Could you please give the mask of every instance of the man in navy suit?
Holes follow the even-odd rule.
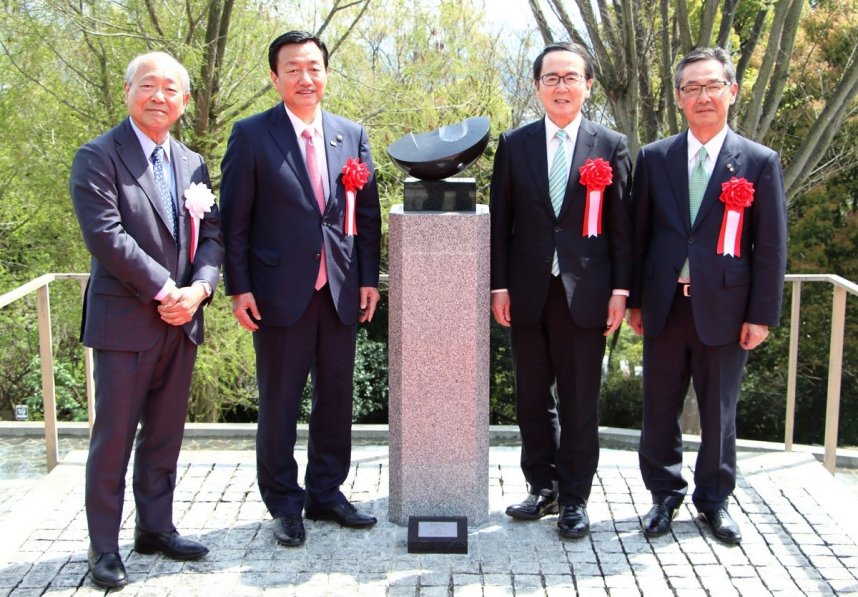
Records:
[[[666,533],[688,489],[682,474],[682,444],[679,418],[690,380],[694,383],[702,426],[701,441],[694,473],[693,503],[718,540],[739,544],[742,532],[726,508],[736,479],[736,408],[744,368],[749,352],[766,339],[769,327],[779,324],[786,259],[786,203],[780,159],[774,151],[735,134],[727,125],[729,107],[734,103],[738,88],[729,54],[721,48],[699,48],[686,55],[678,66],[674,79],[676,100],[686,117],[689,130],[643,147],[637,159],[632,190],[636,272],[630,301],[629,324],[644,337],[644,409],[639,454],[642,477],[653,498],[653,506],[643,520],[644,533],[652,538]]]
[[[291,31],[276,38],[269,47],[270,77],[283,101],[272,108],[235,124],[222,164],[221,206],[226,252],[224,273],[226,292],[232,296],[233,313],[242,326],[253,333],[260,398],[257,450],[258,482],[262,497],[275,522],[274,536],[282,546],[299,546],[306,540],[301,510],[311,519],[331,519],[348,528],[375,525],[376,518],[358,512],[340,490],[350,466],[353,377],[357,323],[371,321],[379,298],[380,207],[367,135],[362,126],[320,109],[327,82],[328,52],[324,43],[310,33]],[[302,390],[312,370],[313,398],[304,488],[299,484],[294,449]],[[370,173],[366,181],[347,190],[343,174],[348,160],[358,159]],[[356,231],[345,228],[346,220],[356,224]]]
[[[203,304],[207,304],[217,283],[223,248],[217,209],[211,191],[208,170],[201,156],[169,136],[170,127],[182,114],[189,100],[190,86],[187,70],[169,55],[156,51],[133,59],[125,72],[125,100],[130,118],[78,150],[70,174],[70,193],[84,239],[92,257],[84,308],[83,343],[95,349],[95,417],[86,469],[86,510],[90,538],[89,563],[94,583],[107,588],[125,585],[128,579],[118,548],[127,467],[136,433],[137,437],[133,482],[137,514],[134,549],[141,553],[159,552],[178,560],[196,559],[208,553],[206,546],[180,536],[173,525],[172,501],[196,349],[203,340]]]
[[[521,466],[530,491],[528,498],[506,509],[507,515],[520,520],[534,520],[559,511],[558,528],[561,537],[579,538],[589,534],[589,520],[586,509],[599,457],[598,409],[601,368],[607,337],[621,325],[631,284],[632,264],[632,233],[628,205],[628,183],[631,167],[625,136],[582,118],[581,107],[590,94],[594,70],[586,50],[575,44],[563,43],[547,46],[534,62],[533,75],[536,93],[545,110],[545,118],[501,135],[495,159],[491,188],[491,303],[494,320],[510,329],[516,392],[516,413],[522,439]],[[596,184],[586,176],[598,170]]]

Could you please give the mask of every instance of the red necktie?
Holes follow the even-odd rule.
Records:
[[[306,164],[312,187],[321,213],[325,214],[326,204],[322,180],[315,147],[313,140],[313,130],[309,128],[303,131],[302,135],[306,141],[305,149],[306,157]],[[327,283],[327,273],[324,240],[320,252],[320,266],[315,286],[316,291],[320,289]]]

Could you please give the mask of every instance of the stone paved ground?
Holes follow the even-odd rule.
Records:
[[[351,499],[380,518],[371,531],[342,529],[330,522],[307,522],[308,542],[299,549],[277,547],[271,534],[271,523],[256,489],[253,451],[216,450],[182,451],[174,520],[182,533],[200,539],[212,549],[202,561],[182,563],[132,552],[134,501],[127,501],[121,548],[131,581],[121,595],[232,596],[254,595],[426,597],[616,595],[828,595],[858,593],[858,525],[854,519],[855,501],[810,455],[740,453],[741,474],[731,510],[745,533],[741,546],[722,546],[695,518],[693,506],[683,506],[670,536],[648,541],[640,532],[640,515],[648,509],[650,499],[641,482],[635,452],[604,450],[589,509],[593,529],[590,537],[576,541],[559,541],[552,519],[528,523],[512,521],[503,514],[505,506],[521,498],[524,487],[515,447],[492,447],[490,457],[490,521],[470,530],[468,555],[408,555],[405,529],[387,521],[388,462],[386,446],[356,447],[352,472],[345,489]],[[104,594],[88,578],[85,554],[88,543],[83,508],[83,451],[73,449],[50,475],[38,480],[0,482],[5,498],[0,515],[0,595],[52,596]],[[300,451],[299,462],[306,462],[306,451]]]

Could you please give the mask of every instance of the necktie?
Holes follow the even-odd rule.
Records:
[[[549,194],[555,215],[558,216],[562,207],[568,179],[569,167],[566,155],[566,131],[560,128],[555,135],[559,142],[549,173]],[[558,256],[555,249],[552,265],[552,275],[558,276],[560,272]]]
[[[693,226],[700,208],[705,191],[708,184],[709,175],[705,167],[706,160],[708,154],[705,146],[701,146],[698,155],[698,159],[689,177],[689,195],[690,223]],[[680,274],[680,280],[690,280],[690,269],[689,260],[686,259]]]
[[[308,128],[303,131],[302,135],[305,139],[305,146],[306,164],[313,191],[321,213],[325,214],[326,203],[318,158],[313,140],[313,130]],[[315,285],[316,290],[322,289],[327,281],[327,273],[324,240],[320,252],[320,266]]]
[[[154,178],[162,202],[165,208],[170,229],[174,239],[177,238],[176,212],[169,185],[163,169],[165,165],[165,158],[164,149],[160,146],[156,146],[152,153],[151,157],[153,164]]]

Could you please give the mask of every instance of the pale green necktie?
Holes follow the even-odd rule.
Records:
[[[565,143],[566,135],[566,131],[560,128],[555,135],[560,142],[555,152],[551,168],[549,174],[549,194],[555,215],[559,216],[563,202],[568,179],[569,167],[567,160]],[[560,272],[557,251],[555,250],[553,258],[552,269],[552,275],[557,276]]]
[[[705,165],[708,153],[705,146],[701,146],[698,155],[698,159],[690,175],[689,182],[689,194],[690,224],[693,226],[700,208],[705,191],[708,184],[709,174],[706,169]],[[689,260],[686,259],[680,274],[680,280],[688,280],[690,277],[690,271]]]

